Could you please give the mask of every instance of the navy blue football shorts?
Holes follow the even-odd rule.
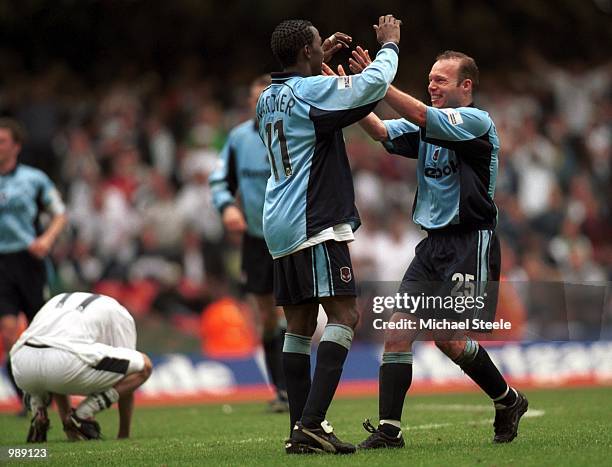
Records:
[[[395,311],[409,311],[419,318],[435,318],[461,320],[477,318],[488,321],[494,321],[498,298],[501,259],[500,244],[494,230],[476,230],[464,232],[429,231],[428,236],[417,245],[414,258],[403,277],[399,290],[400,294],[422,297],[419,302],[420,306],[415,310],[398,309]]]
[[[319,298],[339,296],[356,296],[355,280],[349,251],[347,243],[330,240],[274,260],[274,292],[277,306],[319,302]]]

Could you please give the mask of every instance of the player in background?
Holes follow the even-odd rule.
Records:
[[[148,379],[152,371],[151,361],[146,355],[135,350],[137,337],[134,321],[129,312],[114,299],[106,296],[82,292],[59,294],[47,302],[36,315],[32,322],[13,347],[10,355],[16,382],[27,395],[33,416],[27,438],[27,442],[45,442],[50,423],[46,409],[54,397],[66,435],[71,440],[100,439],[100,426],[94,419],[95,414],[118,401],[119,417],[118,438],[129,438],[134,401],[134,391]],[[87,397],[74,409],[70,408],[69,395],[83,395]]]
[[[375,29],[381,48],[371,66],[360,75],[340,78],[321,76],[321,65],[339,48],[351,41],[349,36],[334,34],[323,42],[318,31],[310,22],[301,20],[284,21],[277,26],[271,37],[271,49],[284,71],[272,74],[272,84],[259,97],[256,109],[259,134],[268,150],[272,174],[268,181],[265,198],[263,226],[265,239],[274,260],[274,292],[277,305],[283,306],[287,324],[283,353],[283,362],[290,408],[291,435],[285,446],[287,453],[331,452],[350,453],[355,451],[355,446],[338,440],[325,416],[337,387],[358,320],[355,299],[355,284],[347,242],[352,241],[360,220],[354,202],[354,187],[341,129],[365,117],[385,94],[397,71],[401,22],[388,15],[380,17]],[[328,320],[318,350],[314,378],[310,378],[311,339],[315,329],[319,303],[324,307]]]
[[[416,255],[402,279],[400,293],[419,294],[424,283],[461,283],[466,290],[486,291],[486,308],[494,317],[501,260],[499,241],[495,233],[497,209],[493,200],[498,166],[499,142],[494,124],[489,114],[473,106],[473,92],[479,81],[479,72],[474,59],[460,52],[447,51],[437,56],[430,72],[428,89],[432,105],[427,105],[391,85],[385,98],[387,103],[404,118],[382,121],[372,113],[360,122],[365,130],[391,153],[417,159],[417,191],[413,215],[414,222],[429,233],[416,249]],[[510,442],[517,436],[519,420],[528,408],[528,401],[523,394],[509,386],[483,347],[475,340],[461,333],[434,337],[437,347],[460,367],[493,401],[495,409],[494,443]],[[385,334],[385,344],[379,378],[379,425],[375,429],[367,420],[364,427],[372,434],[358,446],[365,449],[404,446],[400,423],[404,400],[412,379],[412,342],[417,337],[404,331],[390,331]],[[359,73],[371,65],[368,53],[359,46],[348,63],[352,72]],[[402,312],[394,312],[390,321],[397,321],[406,317]]]
[[[209,179],[215,206],[221,214],[224,226],[232,238],[242,238],[242,269],[245,279],[244,287],[256,309],[260,321],[262,342],[268,374],[276,392],[276,399],[270,402],[270,410],[274,412],[288,412],[286,386],[282,369],[282,349],[284,337],[284,323],[280,323],[281,317],[273,299],[273,261],[264,239],[262,222],[264,199],[267,181],[270,176],[270,166],[266,150],[257,131],[257,121],[253,118],[233,128],[221,153],[218,166]],[[260,94],[270,83],[269,74],[253,80],[250,88],[249,105],[254,115],[256,102]],[[239,191],[239,202],[235,199]]]
[[[19,335],[18,314],[23,311],[29,323],[45,302],[47,291],[47,277],[45,259],[67,222],[64,205],[59,194],[52,181],[42,171],[18,162],[18,156],[21,150],[25,137],[23,129],[17,121],[7,118],[0,118],[0,331],[3,348],[7,355]],[[43,230],[40,217],[45,210],[51,217],[48,226]],[[13,380],[9,359],[7,358],[7,373],[19,396],[23,396]]]

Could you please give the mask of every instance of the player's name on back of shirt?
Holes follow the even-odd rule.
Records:
[[[266,96],[260,100],[257,109],[257,115],[259,120],[265,115],[271,112],[281,112],[290,117],[292,116],[292,109],[296,104],[295,99],[288,94],[283,92],[281,95],[271,94]]]

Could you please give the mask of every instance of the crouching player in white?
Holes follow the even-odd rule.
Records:
[[[34,414],[27,438],[27,442],[46,442],[50,422],[46,411],[51,399],[55,399],[66,435],[71,440],[100,439],[100,425],[93,419],[96,413],[118,402],[119,416],[119,427],[118,438],[128,438],[133,410],[134,391],[148,379],[152,370],[152,363],[146,355],[136,350],[136,332],[134,320],[127,310],[115,300],[107,296],[81,292],[59,294],[48,301],[36,315],[30,325],[10,351],[10,356],[16,384],[27,394],[29,406]],[[75,409],[70,407],[69,395],[83,395],[87,397]]]

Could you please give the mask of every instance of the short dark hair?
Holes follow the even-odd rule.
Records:
[[[271,37],[271,44],[272,52],[283,68],[295,65],[297,61],[297,55],[300,49],[306,45],[311,45],[314,38],[314,34],[311,28],[313,26],[311,22],[306,20],[285,20],[276,27]]]
[[[436,57],[436,61],[441,60],[460,60],[460,67],[458,73],[458,85],[466,79],[470,79],[472,81],[474,89],[479,83],[479,71],[475,61],[473,58],[461,52],[448,50],[441,53]]]
[[[0,117],[0,129],[5,129],[9,130],[13,139],[16,143],[21,145],[24,143],[26,134],[24,129],[22,125],[16,120],[11,118],[5,117]]]

